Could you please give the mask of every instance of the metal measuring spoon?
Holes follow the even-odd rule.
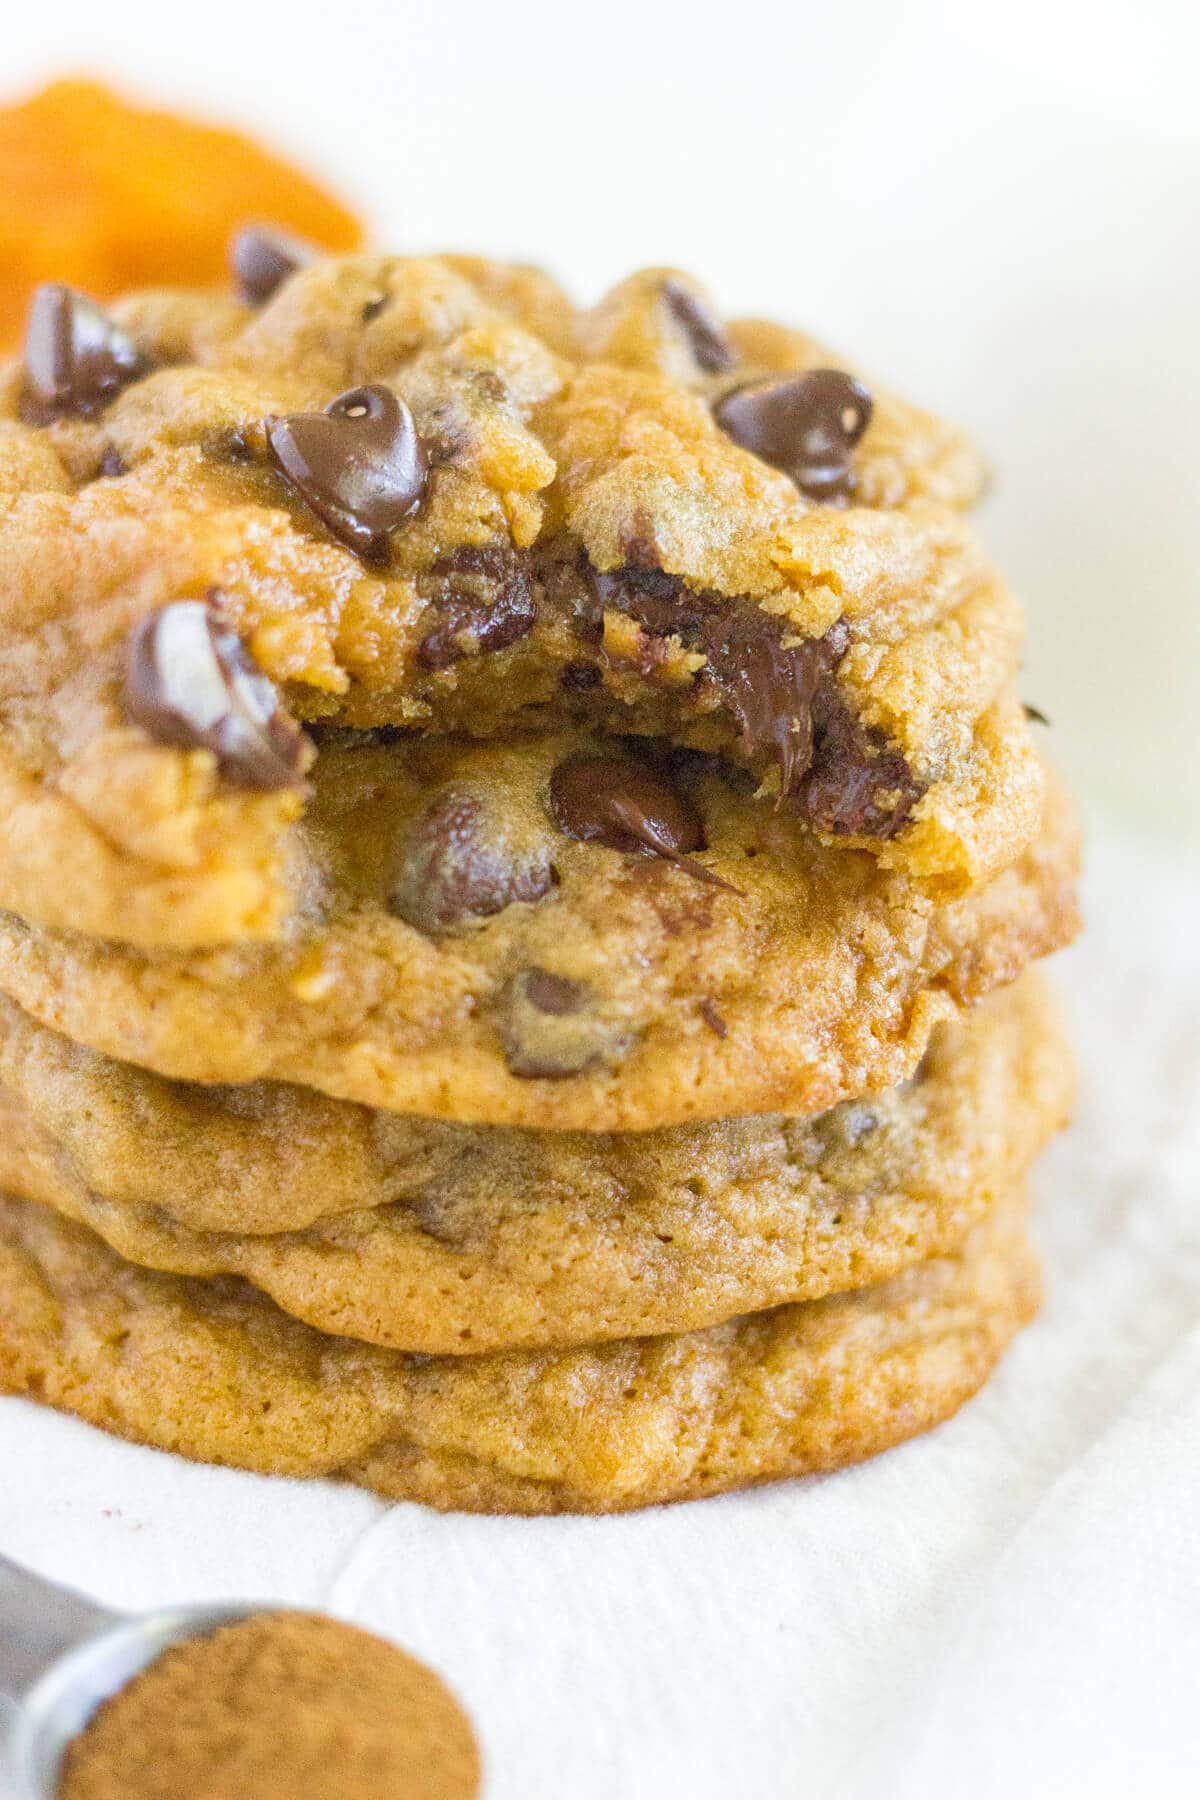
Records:
[[[0,1775],[7,1779],[0,1787],[11,1800],[56,1800],[66,1746],[83,1730],[98,1707],[171,1646],[263,1612],[277,1613],[289,1609],[275,1605],[187,1606],[138,1615],[121,1614],[96,1605],[79,1594],[36,1576],[0,1555]]]

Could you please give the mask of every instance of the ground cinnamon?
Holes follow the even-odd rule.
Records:
[[[373,1635],[318,1615],[279,1613],[260,1615],[172,1648],[104,1705],[68,1750],[58,1800],[413,1800],[472,1800],[480,1788],[479,1756],[470,1723],[454,1697],[429,1668]]]

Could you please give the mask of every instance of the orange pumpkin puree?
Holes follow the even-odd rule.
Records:
[[[227,280],[226,251],[232,230],[248,221],[270,222],[331,250],[354,249],[362,240],[362,227],[355,216],[314,181],[239,132],[136,106],[94,81],[67,78],[0,112],[0,345],[14,343],[22,329],[30,291],[39,281],[60,279],[100,299],[143,285],[208,285]]]

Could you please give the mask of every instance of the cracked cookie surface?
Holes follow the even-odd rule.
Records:
[[[128,705],[130,640],[155,612],[210,605],[286,715],[306,724],[498,735],[571,723],[661,737],[733,759],[825,839],[863,848],[942,892],[960,891],[1005,867],[1031,839],[1040,801],[1040,769],[1012,689],[1022,640],[1020,610],[986,563],[960,513],[979,485],[978,463],[959,435],[876,389],[838,460],[839,391],[802,398],[828,358],[808,339],[761,322],[721,325],[697,284],[674,271],[645,271],[584,312],[537,272],[465,258],[350,257],[293,268],[258,305],[213,294],[136,295],[99,320],[65,289],[50,297],[41,334],[0,385],[0,903],[42,924],[168,949],[272,938],[285,932],[297,900],[288,878],[293,830],[306,805],[303,784],[256,784],[250,764],[215,748],[211,717],[154,731],[154,709]],[[756,396],[799,382],[801,438],[817,436],[837,478],[814,499],[810,467],[777,467],[720,424],[729,394]],[[779,460],[778,430],[752,432],[736,430]],[[212,677],[193,638],[193,688]]]

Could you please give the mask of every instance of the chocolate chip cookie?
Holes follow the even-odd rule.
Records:
[[[418,1357],[319,1335],[236,1280],[197,1281],[146,1272],[122,1261],[93,1234],[32,1203],[0,1199],[0,1391],[29,1394],[131,1439],[199,1459],[273,1474],[341,1476],[385,1495],[445,1508],[533,1513],[614,1511],[842,1466],[897,1444],[951,1415],[985,1380],[1011,1338],[1036,1310],[1039,1283],[1018,1200],[1008,1196],[955,1256],[920,1263],[881,1287],[770,1311],[675,1337],[621,1340],[599,1347],[454,1358]]]
[[[459,1127],[317,1102],[311,1119],[298,1089],[230,1090],[212,1097],[138,1076],[13,1019],[0,1053],[0,1190],[43,1203],[86,1225],[131,1263],[191,1276],[241,1275],[318,1330],[411,1351],[446,1354],[588,1342],[697,1329],[749,1311],[878,1283],[914,1262],[955,1250],[995,1197],[1022,1181],[1035,1154],[1063,1122],[1070,1095],[1070,1062],[1054,1010],[1034,975],[984,1004],[967,1023],[937,1032],[916,1079],[897,1090],[849,1102],[815,1118],[758,1117],[609,1137]],[[254,1216],[262,1223],[270,1200],[302,1228],[253,1235],[236,1228],[237,1199],[259,1175]],[[325,1199],[325,1216],[305,1217],[307,1206]],[[169,1171],[180,1170],[185,1190],[174,1192]]]
[[[281,942],[190,954],[150,953],[48,930],[0,914],[0,988],[42,1022],[105,1054],[183,1080],[222,1083],[286,1080],[376,1108],[468,1122],[607,1132],[761,1111],[812,1112],[911,1075],[935,1025],[1068,939],[1074,928],[1075,831],[1063,800],[1055,795],[1037,844],[989,885],[944,902],[866,853],[828,846],[719,760],[577,731],[513,741],[418,739],[328,742],[310,773],[311,796],[294,842],[290,881],[299,903]]]
[[[108,312],[59,283],[38,292],[22,358],[0,378],[0,903],[31,921],[156,950],[286,938],[302,905],[291,870],[327,728],[498,736],[573,726],[645,736],[726,758],[823,843],[858,848],[945,895],[990,878],[1025,849],[1036,829],[1042,777],[1013,688],[1022,619],[960,515],[979,487],[979,463],[959,435],[858,378],[805,338],[761,322],[723,324],[694,280],[671,270],[644,271],[583,312],[536,272],[461,257],[309,259],[303,248],[254,232],[235,246],[236,292],[137,295]]]

